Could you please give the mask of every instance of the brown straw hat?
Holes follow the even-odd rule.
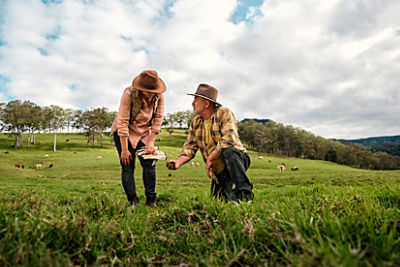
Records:
[[[158,76],[157,72],[154,70],[146,70],[141,72],[138,76],[133,79],[132,85],[135,89],[154,93],[161,93],[165,92],[166,88],[165,84]]]
[[[221,104],[217,102],[218,90],[215,88],[207,84],[200,84],[194,94],[190,93],[188,95],[198,96],[208,100],[218,105],[222,105]]]

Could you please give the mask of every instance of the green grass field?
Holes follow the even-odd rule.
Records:
[[[129,207],[121,184],[119,160],[108,136],[104,137],[104,149],[97,145],[85,151],[85,137],[77,134],[58,134],[57,152],[52,151],[53,135],[37,135],[37,144],[26,149],[26,139],[22,149],[12,150],[13,139],[4,135],[0,137],[0,266],[62,266],[85,265],[125,266],[150,265],[215,266],[274,266],[278,265],[315,266],[400,266],[400,171],[372,171],[355,169],[326,162],[263,155],[264,159],[258,159],[256,152],[250,152],[252,162],[248,174],[254,185],[255,201],[251,204],[236,205],[213,200],[209,198],[210,180],[205,176],[204,165],[199,152],[195,160],[201,164],[199,168],[188,164],[177,171],[170,171],[165,168],[165,162],[157,162],[157,178],[158,208],[150,208],[144,205],[135,208]],[[185,136],[184,131],[175,131],[171,136],[164,130],[157,145],[172,159],[178,155]],[[141,203],[145,202],[140,165],[137,160],[136,178],[137,188]],[[276,166],[285,161],[287,168],[286,172],[277,172]],[[289,171],[291,166],[298,166],[300,170],[296,172]],[[15,163],[24,165],[24,169],[15,167]],[[35,164],[42,164],[43,168],[36,170]]]

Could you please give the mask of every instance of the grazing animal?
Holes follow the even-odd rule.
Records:
[[[258,156],[258,159],[263,159],[263,156]]]
[[[15,167],[20,168],[21,166],[17,163],[16,162]]]
[[[292,169],[290,170],[295,171],[299,171],[299,167],[297,166],[295,166],[290,168]]]
[[[49,168],[52,168],[53,166],[52,162],[49,166]]]
[[[46,158],[50,156],[47,154],[45,154],[44,157],[46,157]]]
[[[36,166],[36,170],[38,170],[42,168],[42,164],[36,164],[35,168]]]
[[[277,166],[277,170],[282,172],[286,170],[285,163],[281,163],[283,164]]]
[[[66,142],[69,142],[69,139],[66,139]]]
[[[39,146],[40,145],[44,143],[41,141],[38,142]]]
[[[77,154],[77,152],[75,151],[72,153]]]
[[[195,163],[193,162],[191,162],[191,166],[195,166]]]
[[[97,160],[101,160],[103,158],[101,156],[97,156]]]
[[[272,160],[271,159],[267,160],[270,162],[268,163],[272,163]]]
[[[198,167],[200,166],[200,163],[197,162],[195,163],[197,168]]]

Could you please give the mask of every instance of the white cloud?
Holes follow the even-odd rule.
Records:
[[[234,0],[216,1],[212,0],[98,1],[69,1],[45,4],[38,0],[25,1],[6,1],[1,8],[0,45],[0,75],[8,79],[6,85],[0,85],[0,98],[5,99],[9,97],[32,101],[40,105],[58,104],[64,107],[85,108],[105,106],[116,111],[122,91],[142,69],[155,68],[167,85],[166,100],[166,112],[190,109],[192,100],[186,93],[194,91],[199,83],[207,82],[220,89],[219,101],[233,110],[238,119],[249,117],[266,118],[303,128],[323,137],[348,138],[400,134],[398,115],[400,111],[399,79],[400,65],[400,18],[396,11],[400,10],[400,3],[395,0],[373,1],[321,1],[313,0],[265,1],[261,7],[251,7],[244,18],[253,21],[234,24],[229,20],[239,4]]]

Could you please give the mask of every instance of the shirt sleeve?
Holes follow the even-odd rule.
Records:
[[[222,149],[230,147],[234,147],[239,141],[238,133],[237,131],[236,120],[233,114],[229,109],[225,108],[223,111],[221,108],[221,115],[219,121],[220,125],[221,137],[220,141],[217,144],[216,149],[217,151],[221,151]]]
[[[197,140],[195,134],[194,126],[195,120],[193,120],[189,127],[188,136],[184,144],[181,152],[179,156],[183,155],[191,158],[194,158],[199,147],[197,143]]]
[[[118,133],[119,137],[128,137],[129,135],[129,127],[128,129],[130,116],[131,108],[131,101],[132,103],[130,91],[126,90],[125,90],[121,98],[117,117],[116,126]]]
[[[155,114],[151,128],[151,132],[157,134],[161,132],[161,128],[164,114],[164,104],[165,106],[164,94],[161,94],[159,99],[158,102]]]

